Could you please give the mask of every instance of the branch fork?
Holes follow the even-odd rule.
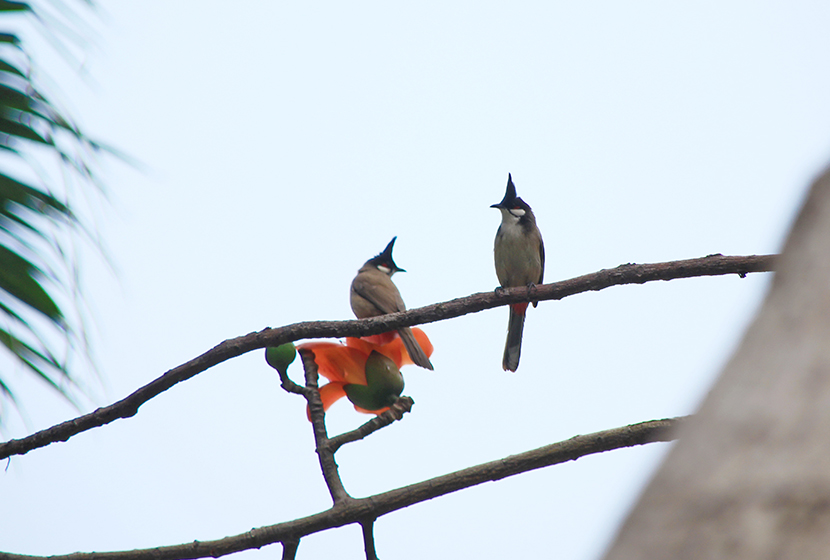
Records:
[[[281,386],[286,392],[302,395],[308,403],[316,449],[324,479],[332,499],[331,509],[304,518],[252,530],[243,534],[216,540],[143,550],[103,553],[81,553],[49,557],[53,560],[136,560],[152,557],[156,560],[178,560],[219,556],[282,542],[284,560],[295,558],[301,537],[332,528],[356,523],[361,524],[367,560],[377,560],[373,534],[374,521],[382,515],[465,488],[613,449],[675,439],[675,428],[681,419],[653,421],[581,436],[365,498],[352,498],[345,489],[334,456],[342,446],[362,439],[402,418],[415,404],[410,397],[401,396],[387,411],[351,431],[329,438],[325,424],[325,414],[318,386],[318,370],[312,352],[300,349],[305,375],[305,386],[295,383],[284,372],[280,372]],[[65,440],[79,433],[136,414],[141,405],[175,385],[217,364],[255,349],[279,345],[305,338],[365,336],[455,317],[513,303],[559,299],[588,291],[597,291],[614,285],[643,283],[658,280],[731,274],[745,277],[747,273],[773,270],[775,256],[728,257],[721,255],[711,255],[703,258],[643,265],[627,264],[572,279],[536,287],[532,292],[523,287],[487,292],[407,311],[364,320],[297,323],[276,329],[268,329],[226,341],[190,361],[175,368],[116,403],[18,440],[13,440],[0,444],[0,460]],[[43,560],[47,558],[0,552],[0,560]]]

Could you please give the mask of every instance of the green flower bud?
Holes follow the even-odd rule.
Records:
[[[268,364],[282,374],[286,374],[288,367],[296,358],[296,350],[294,344],[290,342],[276,347],[268,347],[265,351],[265,357]]]
[[[368,385],[350,384],[345,385],[344,389],[349,400],[357,406],[366,410],[377,410],[392,405],[403,391],[404,381],[400,371],[392,360],[374,350],[367,359],[365,372]]]

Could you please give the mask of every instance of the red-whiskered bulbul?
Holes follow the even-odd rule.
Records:
[[[526,286],[530,289],[537,284],[543,284],[545,254],[542,237],[530,206],[517,196],[515,187],[509,174],[505,196],[502,201],[490,207],[500,209],[502,221],[496,235],[494,247],[494,257],[497,276],[502,288]],[[508,330],[503,359],[503,369],[515,372],[519,365],[523,328],[528,303],[510,304]],[[533,302],[534,308],[538,302]]]
[[[368,260],[359,270],[351,285],[350,294],[350,303],[355,316],[360,319],[372,317],[407,310],[398,290],[390,277],[397,272],[406,272],[395,264],[392,257],[392,249],[397,237],[393,237],[383,252]],[[415,364],[430,370],[434,369],[427,356],[416,340],[410,328],[404,327],[397,330],[410,357]]]

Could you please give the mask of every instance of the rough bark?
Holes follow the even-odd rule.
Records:
[[[680,428],[679,441],[644,492],[606,556],[606,560],[655,559],[822,559],[830,557],[830,170],[815,182],[784,247],[770,291],[752,326],[694,418]]]

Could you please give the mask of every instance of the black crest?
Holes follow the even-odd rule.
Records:
[[[376,266],[384,266],[388,268],[393,272],[406,272],[405,270],[397,266],[394,261],[392,255],[392,251],[397,237],[395,236],[387,245],[384,250],[369,261]]]

